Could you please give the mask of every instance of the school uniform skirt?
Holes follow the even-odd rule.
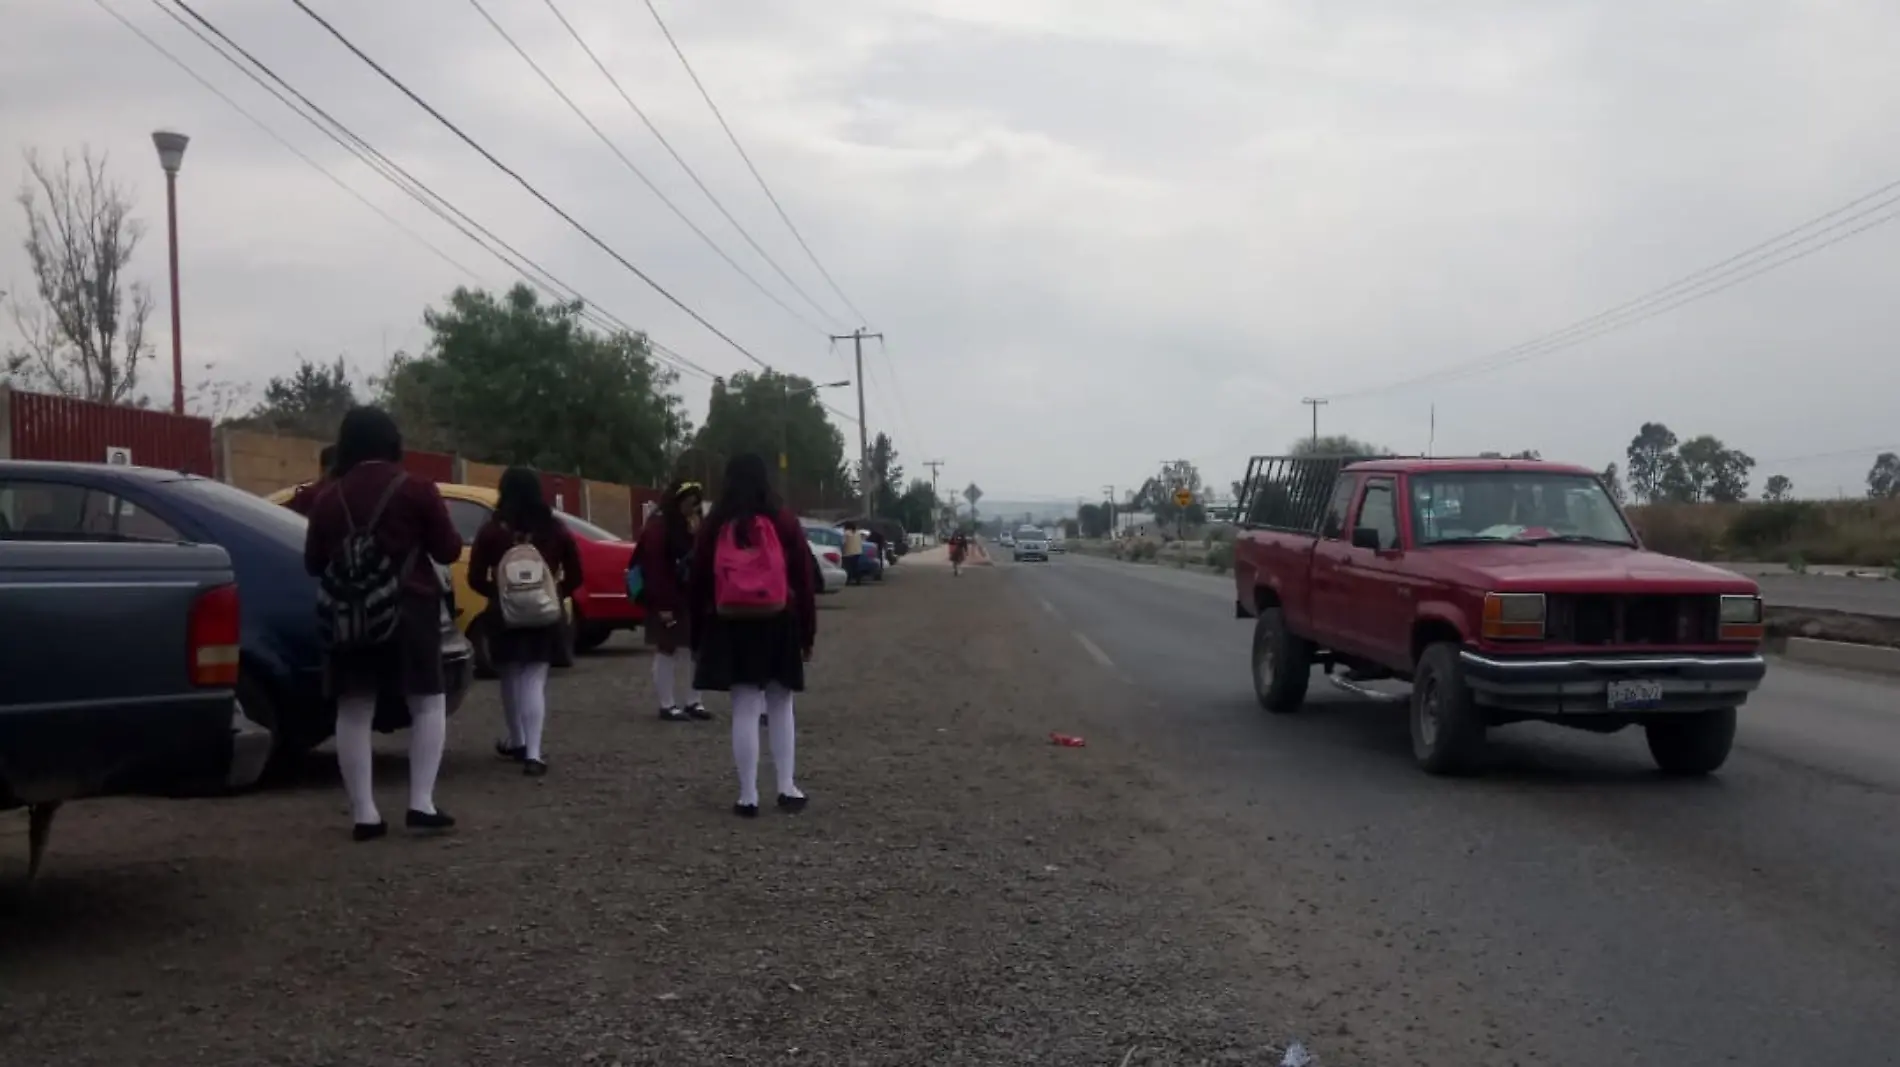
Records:
[[[774,683],[794,692],[802,692],[805,685],[805,665],[802,654],[803,635],[794,615],[789,611],[763,619],[734,619],[715,616],[702,620],[703,633],[695,656],[694,687],[702,691],[730,691],[735,685],[763,688]]]
[[[423,595],[405,591],[400,602],[397,635],[390,643],[365,650],[332,650],[325,657],[325,691],[327,697],[373,693],[384,699],[441,694],[446,690],[442,660],[441,599],[434,595]]]

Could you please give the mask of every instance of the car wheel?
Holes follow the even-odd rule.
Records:
[[[588,623],[579,625],[573,646],[577,652],[588,652],[598,649],[611,637],[612,628],[599,624]]]
[[[1252,671],[1256,698],[1263,708],[1276,714],[1293,713],[1301,707],[1310,682],[1312,659],[1312,644],[1286,631],[1282,610],[1268,607],[1257,617],[1253,640]]]
[[[1731,750],[1737,726],[1737,710],[1731,708],[1655,719],[1645,725],[1646,739],[1654,760],[1663,773],[1680,776],[1701,776],[1714,772],[1724,764]]]
[[[1410,704],[1411,734],[1415,759],[1421,768],[1433,775],[1469,774],[1477,769],[1484,753],[1486,726],[1483,715],[1463,677],[1458,644],[1444,641],[1427,647],[1415,672]]]

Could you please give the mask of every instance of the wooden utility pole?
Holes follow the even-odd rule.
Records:
[[[940,513],[941,505],[937,492],[939,474],[940,468],[947,463],[942,460],[925,461],[923,465],[930,468],[932,472],[931,482],[932,494],[932,520],[934,525],[941,525]]]
[[[1326,398],[1307,398],[1300,400],[1302,404],[1309,406],[1312,410],[1312,444],[1315,449],[1319,441],[1318,426],[1318,412],[1320,407],[1330,403]]]
[[[883,339],[882,333],[868,333],[862,326],[848,335],[829,335],[833,342],[849,339],[854,342],[854,358],[858,405],[858,416],[861,458],[860,473],[860,488],[866,517],[873,514],[877,489],[875,473],[872,469],[868,435],[865,399],[862,343],[865,338]]]

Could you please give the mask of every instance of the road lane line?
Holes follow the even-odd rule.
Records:
[[[1102,666],[1111,670],[1115,670],[1115,665],[1108,655],[1085,635],[1079,631],[1072,631],[1074,637],[1093,658]]]
[[[1058,612],[1051,602],[1044,598],[1039,597],[1038,601],[1043,610],[1052,616],[1059,616]]]

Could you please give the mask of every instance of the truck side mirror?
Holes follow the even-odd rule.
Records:
[[[1352,548],[1378,551],[1382,549],[1382,543],[1379,531],[1372,527],[1359,526],[1353,529],[1351,539]]]

